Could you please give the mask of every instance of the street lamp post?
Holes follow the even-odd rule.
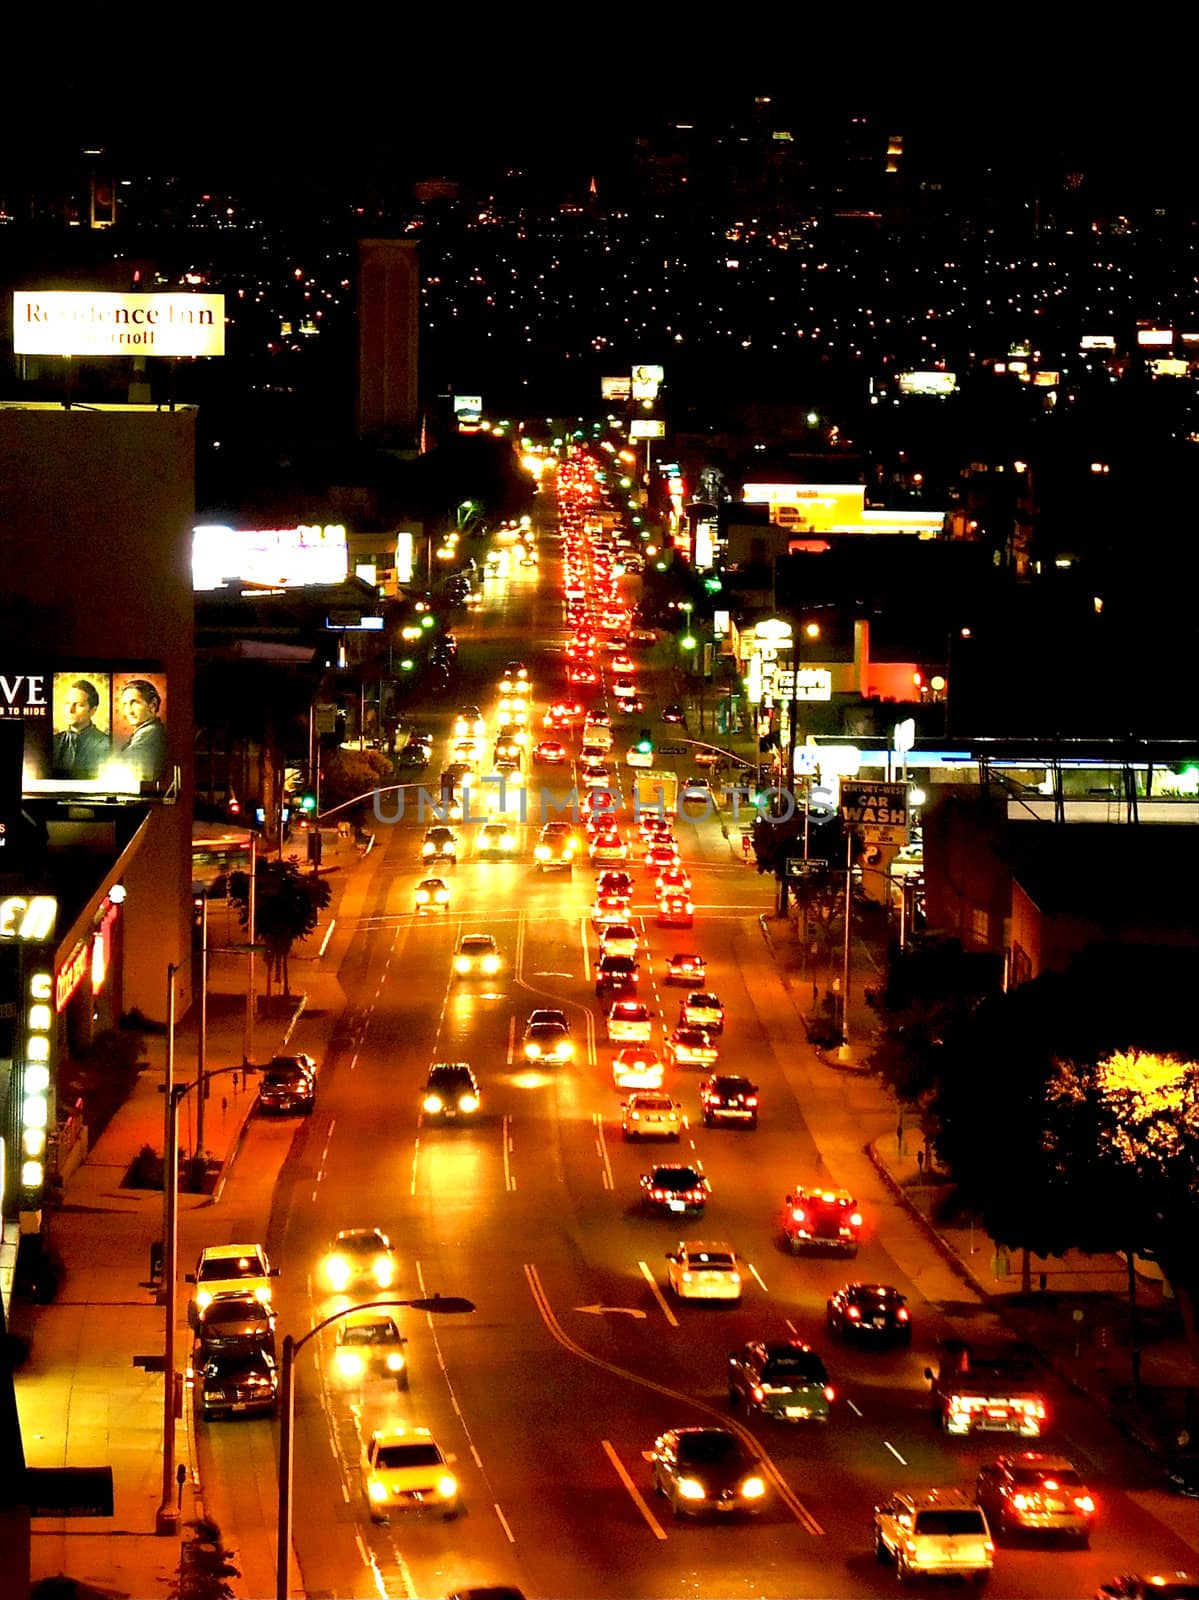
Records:
[[[290,1555],[292,1535],[294,1391],[294,1358],[307,1342],[334,1322],[353,1312],[374,1309],[409,1308],[437,1314],[472,1313],[476,1308],[472,1301],[459,1297],[447,1297],[436,1294],[430,1297],[382,1300],[343,1308],[320,1321],[297,1340],[288,1334],[283,1338],[281,1367],[276,1566],[276,1600],[288,1600]]]

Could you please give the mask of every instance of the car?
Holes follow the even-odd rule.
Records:
[[[821,1189],[799,1186],[784,1199],[781,1222],[783,1241],[795,1255],[804,1250],[841,1252],[855,1257],[859,1247],[862,1215],[853,1196],[845,1189]]]
[[[651,645],[657,642],[657,631],[651,628],[635,627],[630,630],[628,637],[631,644],[638,645]]]
[[[603,927],[610,923],[626,921],[630,911],[629,897],[613,894],[597,896],[592,908],[592,922],[597,927]]]
[[[684,894],[665,893],[660,896],[655,920],[659,927],[676,927],[689,928],[693,926],[694,919],[693,915],[694,909],[693,902]]]
[[[639,695],[617,696],[617,708],[619,713],[626,716],[636,715],[644,712],[644,702]],[[629,766],[637,763],[629,762]],[[646,764],[652,764],[652,759]]]
[[[327,1288],[338,1294],[365,1286],[369,1289],[388,1289],[395,1283],[398,1273],[398,1264],[388,1236],[377,1229],[358,1228],[342,1230],[337,1233],[321,1263],[321,1279]]]
[[[668,839],[660,834],[644,843],[641,854],[647,870],[656,871],[672,866],[679,860],[678,844],[672,838]]]
[[[640,945],[640,940],[636,929],[627,922],[613,921],[605,924],[599,936],[600,953],[633,957],[637,955]]]
[[[647,1043],[627,1045],[617,1052],[613,1062],[613,1082],[616,1089],[621,1092],[641,1089],[654,1090],[662,1088],[664,1073],[663,1063],[657,1051]]]
[[[1004,1455],[979,1470],[976,1481],[976,1496],[996,1539],[1022,1532],[1062,1534],[1085,1549],[1089,1544],[1096,1503],[1076,1467],[1068,1458],[1031,1451]]]
[[[713,1066],[718,1058],[718,1051],[707,1031],[693,1025],[679,1024],[665,1040],[664,1053],[668,1062],[675,1067]]]
[[[632,679],[625,677],[617,678],[613,685],[613,694],[618,701],[635,695],[636,686]],[[614,669],[620,657],[616,657],[610,664]]]
[[[685,998],[680,1007],[680,1023],[698,1025],[715,1036],[724,1032],[724,1009],[717,995],[707,991],[691,991]]]
[[[573,1059],[574,1047],[566,1021],[536,1021],[530,1018],[524,1030],[522,1041],[522,1052],[526,1060],[559,1063]]]
[[[274,1357],[276,1353],[276,1316],[270,1304],[261,1302],[254,1294],[232,1293],[218,1295],[197,1315],[195,1325],[195,1356],[193,1364],[198,1367],[207,1359],[230,1355],[240,1355],[256,1349],[264,1349]]]
[[[451,752],[455,765],[462,767],[472,772],[477,770],[479,753],[478,748],[474,740],[464,740],[456,743]]]
[[[613,655],[610,665],[613,671],[623,675],[632,673],[636,671],[636,665],[632,658],[622,652]],[[616,692],[619,697],[621,690],[621,682],[625,682],[629,693],[635,693],[635,685],[630,679],[623,677],[616,683]]]
[[[482,933],[468,933],[460,936],[457,942],[453,962],[453,970],[456,977],[477,976],[493,976],[501,972],[502,962],[494,935]]]
[[[539,870],[563,869],[570,872],[580,844],[570,823],[550,821],[543,825],[534,849],[534,860]]]
[[[201,1250],[194,1273],[185,1275],[185,1281],[195,1286],[190,1308],[193,1324],[219,1294],[250,1294],[268,1306],[273,1298],[271,1279],[278,1277],[278,1268],[272,1268],[265,1248],[259,1243],[234,1244],[208,1246]]]
[[[569,754],[565,746],[558,740],[542,740],[533,748],[532,757],[535,762],[547,765],[563,765],[569,758]]]
[[[639,964],[631,958],[623,956],[603,955],[596,968],[595,993],[598,999],[605,996],[635,993],[640,976]]]
[[[610,1042],[624,1043],[648,1043],[652,1030],[651,1013],[645,1005],[635,1000],[624,999],[614,1002],[609,1010],[607,1020],[607,1035]],[[604,957],[603,960],[616,960],[629,958]]]
[[[701,955],[691,952],[677,952],[668,958],[664,974],[665,985],[681,985],[691,988],[704,982],[706,975],[706,963]]]
[[[965,1490],[954,1488],[900,1490],[874,1509],[874,1539],[876,1559],[882,1564],[894,1563],[897,1577],[902,1582],[917,1576],[952,1576],[984,1581],[994,1565],[994,1545],[985,1513]]]
[[[622,1137],[627,1141],[641,1138],[662,1137],[678,1141],[687,1122],[680,1103],[667,1094],[643,1091],[631,1094],[621,1105],[622,1117],[621,1121]]]
[[[480,857],[501,858],[506,859],[511,857],[517,847],[517,837],[513,829],[503,822],[489,821],[482,825],[479,831],[476,852]]]
[[[666,723],[681,725],[685,724],[685,714],[682,707],[674,702],[665,706],[661,713],[661,720]]]
[[[422,1111],[427,1118],[437,1117],[447,1120],[459,1117],[471,1118],[480,1110],[481,1098],[478,1083],[472,1068],[466,1062],[435,1062],[429,1068],[422,1103]]]
[[[584,725],[582,736],[582,752],[585,757],[590,750],[602,756],[611,751],[614,741],[614,736],[609,723],[600,723],[587,720]]]
[[[453,731],[456,738],[484,736],[486,724],[478,706],[468,705],[460,707],[454,722]]]
[[[760,1459],[742,1439],[729,1430],[717,1427],[687,1427],[674,1429],[660,1435],[646,1456],[651,1465],[651,1481],[654,1492],[667,1498],[675,1518],[704,1515],[757,1514],[765,1502],[767,1487],[766,1472]]]
[[[389,1514],[396,1511],[432,1512],[449,1521],[458,1515],[460,1500],[459,1484],[451,1469],[456,1459],[455,1454],[443,1452],[427,1428],[392,1427],[373,1431],[365,1445],[362,1468],[364,1485],[372,1521],[379,1523],[389,1520]]]
[[[595,685],[599,681],[597,672],[595,668],[583,662],[577,662],[570,667],[567,674],[568,682],[572,685]]]
[[[680,1299],[714,1300],[729,1303],[740,1302],[742,1294],[742,1278],[735,1251],[725,1241],[681,1241],[666,1255],[668,1288]]]
[[[704,1125],[709,1128],[719,1123],[731,1122],[754,1130],[758,1124],[759,1096],[758,1086],[744,1076],[715,1073],[699,1084]]]
[[[440,912],[448,913],[450,901],[450,890],[443,879],[436,877],[422,879],[417,885],[414,894],[415,907],[417,914]]]
[[[663,1165],[654,1168],[652,1172],[641,1175],[640,1184],[642,1206],[646,1211],[673,1214],[704,1211],[711,1190],[708,1181],[698,1167],[689,1165]]]
[[[501,725],[496,736],[495,755],[500,756],[519,756],[530,742],[530,736],[527,726],[520,723],[512,722]]]
[[[847,1341],[880,1343],[889,1341],[910,1344],[912,1335],[912,1323],[905,1296],[899,1291],[887,1285],[875,1283],[851,1282],[841,1286],[827,1301],[826,1318],[828,1328]]]
[[[579,770],[583,785],[586,789],[603,790],[609,789],[613,775],[612,768],[605,762],[592,762],[583,765]]]
[[[440,825],[428,828],[422,846],[422,857],[427,861],[443,860],[454,864],[457,859],[457,835],[448,827]]]
[[[422,745],[410,743],[402,748],[396,756],[397,765],[401,768],[415,770],[424,770],[430,765],[430,751]]]
[[[598,711],[589,711],[586,715],[583,726],[585,737],[589,730],[600,728],[606,728],[610,730],[612,720],[608,714]]]
[[[398,1390],[408,1390],[409,1378],[405,1339],[391,1315],[375,1309],[352,1312],[338,1322],[333,1366],[340,1378],[348,1382],[358,1382],[371,1377],[394,1379]]]
[[[275,1056],[263,1070],[257,1097],[257,1108],[261,1113],[297,1111],[309,1115],[315,1107],[316,1083],[316,1069],[314,1060],[308,1055],[301,1054],[290,1056]]]
[[[201,1414],[204,1420],[235,1415],[273,1414],[277,1408],[279,1393],[279,1374],[273,1354],[263,1347],[238,1353],[209,1356],[198,1370],[196,1376]]]
[[[690,876],[681,863],[677,863],[660,871],[655,882],[655,889],[659,897],[666,895],[677,895],[690,896],[691,888]]]
[[[496,739],[493,749],[493,762],[498,762],[504,760],[519,760],[523,747],[516,738],[509,735],[500,734]],[[521,733],[525,730],[516,730]]]
[[[567,731],[572,727],[572,712],[568,707],[562,704],[556,704],[550,706],[544,716],[542,722],[543,729],[548,732]]]
[[[527,681],[529,677],[528,669],[522,661],[512,660],[506,664],[502,681],[506,686],[518,681]]]
[[[1099,1600],[1199,1600],[1199,1574],[1178,1570],[1143,1575],[1121,1574],[1100,1585],[1096,1592]]]
[[[633,877],[626,869],[606,869],[597,874],[596,889],[597,895],[614,895],[629,899],[633,892]]]
[[[700,802],[711,805],[713,798],[713,792],[709,780],[705,777],[690,777],[685,780],[680,787],[680,796],[683,801]]]
[[[664,815],[652,810],[642,810],[637,819],[637,826],[645,848],[654,843],[663,842],[671,845],[675,844],[670,821]],[[677,857],[677,844],[675,852]],[[667,865],[677,864],[672,862]]]
[[[518,1588],[508,1585],[480,1585],[456,1590],[447,1596],[445,1600],[527,1600],[524,1592]]]
[[[599,833],[593,838],[589,848],[589,854],[592,862],[617,862],[627,860],[629,856],[629,847],[617,830],[606,830]]]
[[[523,783],[521,763],[518,758],[500,758],[494,762],[489,777],[493,787],[499,788],[502,794],[504,785],[518,787]]]
[[[827,1422],[835,1395],[821,1358],[811,1346],[798,1339],[768,1341],[756,1340],[731,1353],[728,1359],[728,1396],[730,1409],[744,1404],[749,1411],[758,1411],[774,1420]]]

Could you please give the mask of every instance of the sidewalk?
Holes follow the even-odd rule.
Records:
[[[882,1180],[951,1270],[1018,1338],[1036,1348],[1048,1367],[1147,1451],[1164,1470],[1181,1463],[1184,1452],[1194,1461],[1193,1438],[1199,1434],[1199,1373],[1186,1342],[1179,1312],[1158,1278],[1136,1274],[1135,1345],[1126,1258],[1071,1251],[1061,1258],[1029,1257],[1029,1293],[1023,1293],[1022,1255],[999,1246],[954,1205],[953,1185],[930,1159],[911,1111],[903,1115],[889,1090],[864,1072],[864,1056],[878,1019],[865,1003],[863,988],[874,958],[855,952],[850,1011],[852,1046],[848,1062],[840,1062],[835,1051],[821,1057],[829,1073],[851,1071],[863,1092],[872,1083],[890,1132],[869,1138],[865,1152]],[[790,931],[775,918],[762,917],[761,926],[801,1022],[809,1015],[807,984],[797,982],[799,955]]]
[[[46,1215],[49,1240],[65,1268],[56,1300],[48,1306],[14,1305],[11,1332],[30,1341],[29,1356],[16,1373],[17,1400],[27,1466],[112,1466],[115,1516],[108,1518],[34,1520],[31,1545],[31,1581],[67,1574],[106,1596],[163,1596],[177,1577],[181,1539],[155,1536],[155,1517],[162,1498],[162,1378],[133,1364],[135,1356],[162,1355],[163,1311],[150,1276],[150,1247],[163,1233],[163,1192],[124,1184],[131,1165],[145,1145],[161,1155],[164,1137],[165,1034],[146,1034],[137,1084],[79,1168],[67,1180],[62,1206]],[[313,935],[292,952],[290,1002],[264,1005],[265,974],[258,964],[252,1059],[260,1063],[290,1045],[323,1060],[344,1004],[334,958],[363,893],[367,874],[359,847],[324,829],[322,871],[332,884],[333,896]],[[190,1269],[197,1242],[212,1236],[214,1212],[256,1100],[256,1081],[231,1072],[212,1079],[202,1142],[219,1174],[214,1194],[179,1193],[179,1274]],[[209,1073],[242,1065],[246,1041],[246,958],[220,952],[222,944],[245,938],[221,902],[210,902],[207,1065]],[[176,1460],[187,1470],[180,1494],[180,1534],[191,1554],[190,1524],[214,1516],[198,1472],[188,1390],[176,1429]],[[253,1595],[274,1592],[274,1528],[264,1528],[255,1548],[232,1551],[236,1592]],[[175,1082],[195,1081],[198,1050],[198,1002],[175,1030]],[[196,1093],[181,1101],[179,1148],[190,1155],[195,1146]],[[175,1367],[186,1370],[191,1348],[177,1330]],[[342,938],[329,939],[335,921]]]

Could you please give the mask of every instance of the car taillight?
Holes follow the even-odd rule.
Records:
[[[1034,1502],[1030,1497],[1022,1493],[1019,1493],[1013,1496],[1013,1504],[1016,1509],[1021,1510],[1027,1510]]]
[[[657,1201],[660,1201],[666,1199],[666,1192],[660,1189],[653,1189],[651,1192],[651,1198]]]
[[[1093,1499],[1090,1495],[1085,1495],[1074,1498],[1074,1504],[1077,1509],[1087,1514],[1093,1513],[1095,1509],[1095,1503]]]
[[[749,1096],[744,1098],[744,1103],[747,1107],[752,1108],[756,1107],[758,1103],[758,1096]]]
[[[850,1215],[849,1222],[851,1227],[860,1227],[862,1223],[862,1217],[860,1213],[856,1212]]]
[[[861,1312],[857,1305],[848,1307],[847,1312],[848,1319],[856,1321],[860,1320]]]
[[[908,1322],[910,1319],[910,1315],[906,1307],[899,1307],[896,1312],[896,1320],[899,1322]]]
[[[798,1223],[805,1221],[805,1211],[801,1208],[793,1208],[791,1212],[791,1220]]]
[[[824,1398],[831,1403],[835,1400],[836,1396],[834,1387],[830,1385],[824,1388]]]
[[[756,1403],[760,1403],[764,1398],[765,1390],[760,1386],[755,1386],[752,1392],[752,1397]]]

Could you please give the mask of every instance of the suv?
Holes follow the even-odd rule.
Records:
[[[470,1066],[464,1062],[447,1063],[438,1061],[430,1066],[421,1107],[426,1117],[455,1118],[461,1115],[469,1118],[479,1110],[480,1098],[478,1083]]]
[[[998,1538],[1017,1532],[1059,1533],[1087,1548],[1096,1504],[1074,1464],[1068,1458],[1030,1451],[1002,1456],[979,1470],[975,1492]]]
[[[735,1122],[756,1130],[758,1123],[758,1087],[744,1076],[715,1074],[701,1082],[700,1089],[704,1126],[710,1127],[719,1122]]]
[[[399,1391],[409,1387],[405,1340],[392,1317],[378,1310],[353,1312],[339,1322],[334,1359],[334,1365],[339,1376],[345,1381],[359,1381],[368,1377],[393,1378]]]
[[[568,822],[550,821],[543,824],[534,853],[534,858],[539,870],[563,868],[570,872],[577,849],[577,841],[572,827]]]
[[[898,1491],[874,1510],[875,1552],[880,1564],[894,1561],[898,1578],[902,1581],[915,1574],[973,1577],[977,1581],[983,1580],[993,1567],[994,1545],[984,1511],[969,1494],[958,1488]]]
[[[195,1286],[188,1315],[193,1324],[219,1294],[251,1294],[266,1306],[272,1302],[271,1279],[278,1276],[278,1269],[271,1267],[264,1247],[258,1243],[211,1246],[204,1248],[199,1255],[195,1272],[185,1275],[185,1281]]]
[[[799,1188],[785,1197],[781,1225],[783,1240],[794,1255],[806,1250],[840,1251],[851,1257],[858,1254],[862,1216],[852,1195],[845,1190]]]
[[[298,1112],[309,1115],[314,1109],[316,1087],[314,1062],[311,1057],[302,1054],[293,1056],[275,1056],[264,1070],[258,1093],[257,1106],[261,1112]]]
[[[754,1341],[728,1356],[728,1396],[731,1409],[743,1401],[749,1410],[756,1409],[775,1420],[828,1422],[833,1394],[821,1356],[801,1340]]]

